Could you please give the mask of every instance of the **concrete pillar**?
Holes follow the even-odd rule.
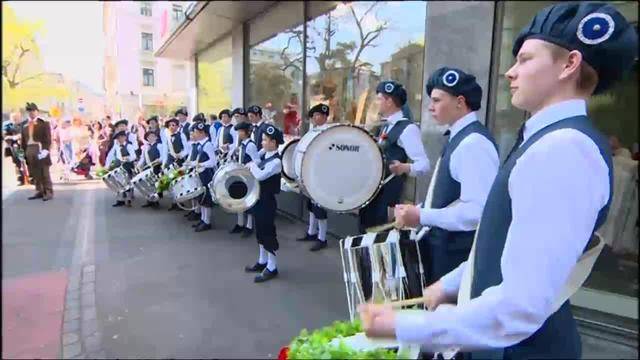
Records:
[[[424,73],[422,112],[421,122],[422,140],[430,160],[432,173],[446,139],[442,135],[445,129],[437,125],[428,112],[429,99],[426,94],[425,85],[431,73],[442,66],[450,66],[459,68],[464,71],[475,75],[483,93],[481,109],[477,113],[480,121],[484,123],[487,111],[487,98],[488,94],[494,19],[494,2],[438,1],[429,1],[427,5]],[[426,194],[431,174],[417,179],[416,188],[416,202],[422,202]]]
[[[233,108],[244,106],[244,94],[245,74],[244,65],[249,66],[245,62],[244,35],[244,24],[240,24],[233,27],[231,34],[232,62],[232,90],[231,99]]]

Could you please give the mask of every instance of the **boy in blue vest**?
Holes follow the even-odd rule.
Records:
[[[149,131],[144,134],[144,139],[147,143],[143,145],[140,158],[137,165],[139,169],[141,169],[159,159],[161,162],[153,166],[153,171],[155,175],[159,175],[161,171],[161,163],[164,162],[165,151],[162,143],[157,142],[158,136],[155,131]],[[141,206],[145,208],[148,207],[159,208],[159,201],[153,201],[147,200],[146,204]],[[162,193],[158,193],[158,197],[162,199]]]
[[[245,165],[251,162],[260,163],[260,156],[256,146],[251,137],[251,125],[247,122],[241,122],[234,127],[238,137],[240,146],[238,157],[240,163]],[[241,233],[243,238],[249,237],[253,232],[253,216],[252,209],[250,209],[245,212],[238,214],[237,224],[230,230],[230,234]]]
[[[107,154],[106,161],[110,168],[122,167],[127,173],[130,180],[133,176],[134,162],[136,159],[135,147],[127,139],[129,134],[124,130],[117,132],[114,136],[115,142],[110,152]],[[120,207],[125,205],[125,200],[127,208],[133,206],[131,205],[133,194],[133,189],[130,189],[121,194],[123,200],[117,200],[113,207]]]
[[[614,7],[605,3],[582,2],[556,4],[543,9],[517,37],[512,51],[517,61],[505,75],[510,83],[513,105],[532,114],[522,127],[515,145],[500,168],[487,199],[469,260],[427,289],[424,299],[427,307],[436,311],[417,314],[396,313],[386,306],[365,305],[360,308],[367,336],[395,337],[402,342],[420,343],[424,349],[438,351],[457,346],[462,351],[472,351],[471,358],[581,358],[581,343],[568,299],[578,285],[569,277],[586,248],[590,248],[594,233],[605,221],[612,195],[612,160],[607,140],[592,124],[586,113],[587,99],[608,89],[630,69],[637,55],[638,40],[636,31]],[[458,294],[458,306],[436,308],[439,304],[456,301]]]
[[[326,235],[328,226],[328,215],[326,209],[321,207],[309,198],[307,201],[307,209],[309,213],[309,226],[305,236],[304,236],[295,240],[300,241],[313,241],[314,243],[309,250],[313,252],[318,251],[327,247]],[[308,117],[312,119],[313,130],[326,127],[327,121],[330,111],[330,107],[322,103],[314,106],[309,110]]]
[[[200,180],[205,187],[206,192],[200,199],[199,206],[201,218],[199,222],[195,226],[195,232],[200,232],[212,229],[212,220],[211,222],[213,202],[208,185],[212,180],[217,159],[215,155],[215,150],[207,135],[208,133],[207,125],[203,122],[197,122],[193,127],[192,141],[193,155],[190,159],[191,164],[195,166]]]
[[[364,233],[369,227],[385,224],[389,221],[388,209],[399,203],[407,176],[415,177],[421,175],[425,175],[429,170],[430,164],[422,142],[420,130],[417,125],[404,117],[402,109],[407,100],[407,94],[402,84],[392,81],[382,81],[376,88],[377,97],[376,101],[378,105],[379,111],[386,123],[380,130],[378,140],[387,161],[388,169],[386,176],[392,173],[397,175],[386,183],[371,202],[360,210],[359,215],[360,222],[359,227],[360,233]]]
[[[166,154],[164,158],[163,167],[166,168],[173,164],[177,167],[181,167],[189,154],[188,143],[186,136],[181,132],[179,130],[179,121],[175,118],[171,118],[164,123],[168,130],[167,145],[165,150]],[[172,201],[172,205],[169,207],[168,211],[180,210],[176,203]]]
[[[426,285],[430,285],[455,268],[468,258],[475,233],[489,191],[499,167],[499,158],[496,144],[488,129],[478,121],[476,111],[481,108],[482,91],[474,76],[456,68],[444,67],[433,72],[426,85],[426,91],[430,99],[429,111],[437,124],[449,126],[445,134],[447,139],[437,163],[425,202],[421,207],[410,205],[400,205],[396,206],[397,216],[407,223],[430,227],[419,242],[422,261],[425,269]]]
[[[277,207],[276,194],[280,192],[280,186],[282,165],[278,151],[278,145],[284,143],[282,132],[272,125],[266,125],[262,137],[263,152],[261,152],[260,163],[251,162],[247,165],[252,173],[260,183],[260,197],[253,209],[256,221],[256,238],[259,245],[259,259],[253,266],[245,266],[245,272],[261,272],[253,280],[257,283],[264,282],[275,278],[278,274],[276,258],[276,252],[279,247],[275,225],[275,219]]]

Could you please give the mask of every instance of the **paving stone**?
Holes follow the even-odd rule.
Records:
[[[82,279],[82,283],[92,282],[95,281],[95,274],[94,272],[90,272],[88,273],[84,273]]]
[[[77,356],[81,355],[81,344],[80,342],[76,342],[76,343],[64,346],[63,347],[63,358],[73,358]]]
[[[84,342],[85,351],[91,353],[98,352],[101,348],[101,340],[102,334],[98,332],[97,332],[92,335],[85,338],[83,342]]]
[[[90,320],[83,320],[81,324],[81,334],[83,338],[93,335],[97,330],[97,319],[94,319]]]
[[[72,332],[70,333],[65,333],[63,336],[63,345],[69,345],[75,343],[79,340],[79,337],[77,333]]]
[[[68,321],[78,319],[80,318],[80,313],[79,309],[68,309],[70,310],[66,310],[64,314],[64,321]]]
[[[96,319],[97,316],[95,307],[90,307],[88,308],[82,309],[82,320],[84,321],[88,320],[92,320]]]
[[[72,332],[76,332],[80,331],[80,323],[79,319],[75,319],[77,320],[73,320],[65,321],[63,324],[63,332],[66,333]]]

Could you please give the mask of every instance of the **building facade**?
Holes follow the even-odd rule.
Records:
[[[189,103],[190,93],[195,93],[195,72],[192,61],[155,58],[154,53],[161,41],[161,37],[170,32],[183,21],[185,2],[103,2],[103,30],[105,37],[104,72],[104,87],[106,95],[108,113],[119,118],[135,119],[139,113],[147,116],[152,114],[167,115],[179,107],[187,107],[191,114],[195,109],[194,103]]]
[[[478,118],[489,127],[496,139],[503,157],[513,145],[519,128],[529,115],[511,106],[509,88],[504,74],[513,63],[511,49],[517,33],[537,11],[554,2],[525,1],[519,2],[345,2],[317,1],[295,2],[262,1],[197,3],[190,8],[186,19],[165,39],[156,56],[194,61],[199,111],[216,112],[225,107],[269,105],[274,109],[276,123],[294,108],[301,123],[298,132],[288,136],[303,135],[309,124],[305,110],[319,102],[331,105],[330,121],[368,126],[379,120],[374,98],[376,85],[380,80],[393,79],[405,84],[408,94],[408,105],[415,121],[420,124],[424,146],[433,165],[444,142],[443,129],[430,117],[424,88],[429,73],[444,65],[452,65],[474,74],[484,91]],[[616,192],[608,223],[600,230],[607,244],[586,284],[571,300],[583,334],[594,334],[608,345],[603,348],[593,337],[585,337],[585,355],[600,356],[616,353],[615,357],[637,354],[638,289],[637,160],[616,158]],[[625,148],[637,154],[638,140],[637,61],[632,74],[614,89],[592,99],[588,112],[605,135],[617,137]],[[350,214],[329,214],[330,231],[339,237],[357,233],[357,218]],[[303,220],[307,218],[302,198],[292,193],[281,193],[279,201],[280,211]],[[429,181],[428,175],[406,184],[404,200],[419,202],[425,197]],[[637,27],[638,3],[631,1],[613,1],[614,5]]]

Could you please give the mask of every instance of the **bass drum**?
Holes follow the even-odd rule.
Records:
[[[382,186],[384,174],[384,154],[372,136],[365,129],[349,124],[332,124],[309,132],[302,137],[296,146],[294,162],[294,170],[300,188],[303,193],[323,208],[342,213],[358,210],[368,204],[375,196]]]
[[[287,142],[282,148],[280,152],[282,164],[282,175],[286,181],[291,182],[296,182],[297,178],[295,172],[294,159],[296,147],[300,140],[300,138],[296,138]]]

